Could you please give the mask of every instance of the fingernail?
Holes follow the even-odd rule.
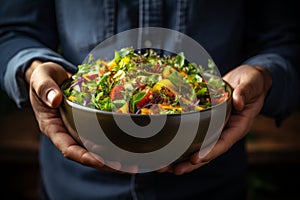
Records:
[[[198,158],[198,162],[200,162],[200,160],[206,156],[207,156],[207,154],[213,149],[211,148],[207,149],[203,149],[199,151]]]
[[[56,95],[56,92],[54,90],[50,90],[47,95],[47,101],[51,103],[52,103]]]

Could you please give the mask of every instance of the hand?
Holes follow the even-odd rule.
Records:
[[[71,74],[68,74],[63,67],[55,63],[50,62],[42,63],[38,61],[34,61],[28,69],[26,70],[25,77],[30,86],[30,99],[33,110],[40,129],[53,143],[62,153],[67,158],[88,166],[111,171],[116,171],[104,165],[103,160],[98,156],[96,156],[89,152],[75,141],[67,131],[62,121],[58,108],[62,100],[62,94],[59,87]]]
[[[210,152],[204,156],[202,156],[201,152],[197,152],[191,156],[190,160],[179,163],[172,167],[167,167],[163,169],[159,170],[159,172],[163,172],[168,171],[179,175],[180,174],[188,173],[208,163],[217,157],[228,151],[233,145],[241,139],[246,136],[256,116],[260,113],[266,96],[272,84],[272,78],[270,73],[263,67],[257,66],[242,65],[234,69],[224,76],[223,79],[229,83],[234,89],[232,99],[233,97],[233,111],[226,126],[221,134],[219,139]]]

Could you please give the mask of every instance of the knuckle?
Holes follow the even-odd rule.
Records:
[[[49,89],[49,81],[45,80],[41,81],[36,85],[35,90],[37,95],[41,97],[45,95],[46,95],[46,94]]]
[[[83,164],[87,164],[87,159],[86,159],[88,152],[83,149],[79,149],[75,146],[77,145],[72,145],[68,146],[68,147],[61,150],[62,155],[66,158],[69,159],[76,161]]]
[[[69,147],[65,149],[62,149],[61,151],[62,155],[66,158],[69,159],[73,158],[71,156],[70,148]]]

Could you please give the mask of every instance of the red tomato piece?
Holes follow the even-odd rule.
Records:
[[[137,107],[141,107],[146,104],[149,100],[149,98],[151,94],[151,92],[149,88],[146,92],[146,94],[143,99],[142,99],[138,102],[136,104]]]
[[[111,102],[112,101],[116,99],[122,98],[123,96],[121,92],[122,91],[124,91],[124,86],[122,85],[117,85],[113,88],[112,89],[110,95]]]

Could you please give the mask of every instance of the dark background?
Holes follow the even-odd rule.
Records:
[[[271,200],[294,199],[298,196],[300,181],[300,110],[296,109],[288,119],[284,121],[281,127],[276,127],[275,122],[271,119],[261,116],[257,118],[247,138],[248,162],[248,200]],[[39,173],[38,159],[39,137],[39,131],[31,108],[19,110],[1,90],[0,93],[0,133],[0,175],[1,185],[0,194],[4,197],[11,197],[8,199],[20,199],[37,200]]]

